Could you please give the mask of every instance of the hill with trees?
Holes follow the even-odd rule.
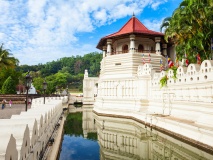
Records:
[[[16,65],[12,68],[10,67],[2,69],[2,72],[0,72],[0,87],[1,93],[5,93],[2,87],[9,76],[11,81],[17,85],[24,85],[25,81],[26,72],[30,71],[30,74],[33,78],[33,84],[39,94],[43,92],[43,82],[46,81],[48,83],[46,92],[47,94],[58,92],[68,87],[70,89],[82,91],[82,83],[85,69],[89,70],[89,76],[98,77],[100,70],[100,62],[102,58],[102,54],[97,52],[93,52],[82,56],[78,56],[64,57],[55,61],[49,62],[45,64],[31,65],[19,65],[21,66]]]
[[[29,70],[31,75],[33,78],[33,84],[36,89],[38,93],[43,91],[43,82],[45,79],[48,85],[47,89],[47,93],[53,93],[57,90],[59,91],[68,87],[74,90],[77,90],[82,91],[82,85],[84,74],[85,69],[89,70],[89,75],[97,77],[99,75],[100,69],[100,62],[102,58],[102,54],[101,54],[97,52],[92,52],[94,53],[90,53],[83,56],[78,56],[64,57],[56,61],[49,62],[45,64],[31,65],[33,66],[24,65],[18,66],[16,69],[18,72],[25,73]]]

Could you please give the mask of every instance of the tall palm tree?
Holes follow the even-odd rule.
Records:
[[[16,67],[19,61],[15,58],[10,56],[12,55],[9,51],[11,50],[5,49],[3,47],[3,43],[0,47],[0,71],[3,69],[11,68],[15,68],[15,65]]]
[[[211,51],[210,50],[211,43],[210,42],[211,37],[213,37],[213,0],[184,0],[179,6],[173,13],[171,17],[164,20],[161,26],[161,30],[165,27],[165,39],[167,40],[172,39],[176,46],[177,58],[182,59],[186,53],[188,58],[191,62],[196,62],[196,56],[199,52],[201,59],[209,59]]]

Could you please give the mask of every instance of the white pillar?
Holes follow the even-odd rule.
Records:
[[[131,34],[133,35],[130,35],[130,53],[134,53],[135,51],[135,35]]]
[[[103,58],[107,56],[106,55],[107,47],[105,46],[103,46]]]
[[[160,45],[161,37],[155,37],[156,47],[155,46],[156,54],[161,55],[161,50]]]
[[[112,48],[111,43],[112,45],[112,39],[107,39],[107,56],[111,55],[112,51]]]
[[[167,54],[167,44],[163,44],[162,46],[163,50],[163,55],[166,56]]]
[[[84,78],[88,78],[88,70],[86,69],[84,74]]]

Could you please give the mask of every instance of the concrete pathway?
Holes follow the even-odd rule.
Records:
[[[23,111],[25,111],[25,106],[26,108],[25,104],[13,104],[11,108],[10,109],[9,104],[6,104],[6,106],[2,111],[2,106],[0,106],[0,119],[10,119],[12,115],[18,115]],[[28,109],[30,109],[30,106],[28,106]]]

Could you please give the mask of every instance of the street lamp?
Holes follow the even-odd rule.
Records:
[[[68,95],[68,84],[66,89],[67,97]]]
[[[47,84],[46,79],[43,83],[44,96],[44,105],[45,103],[45,92],[47,88]]]
[[[62,93],[63,89],[61,87],[60,89],[60,96],[62,96]]]
[[[30,89],[32,81],[32,78],[29,74],[29,70],[27,74],[25,77],[26,81],[25,86],[27,91],[26,94],[26,106],[25,111],[27,111],[28,105],[28,90]]]
[[[58,86],[56,86],[56,96],[58,96]]]

